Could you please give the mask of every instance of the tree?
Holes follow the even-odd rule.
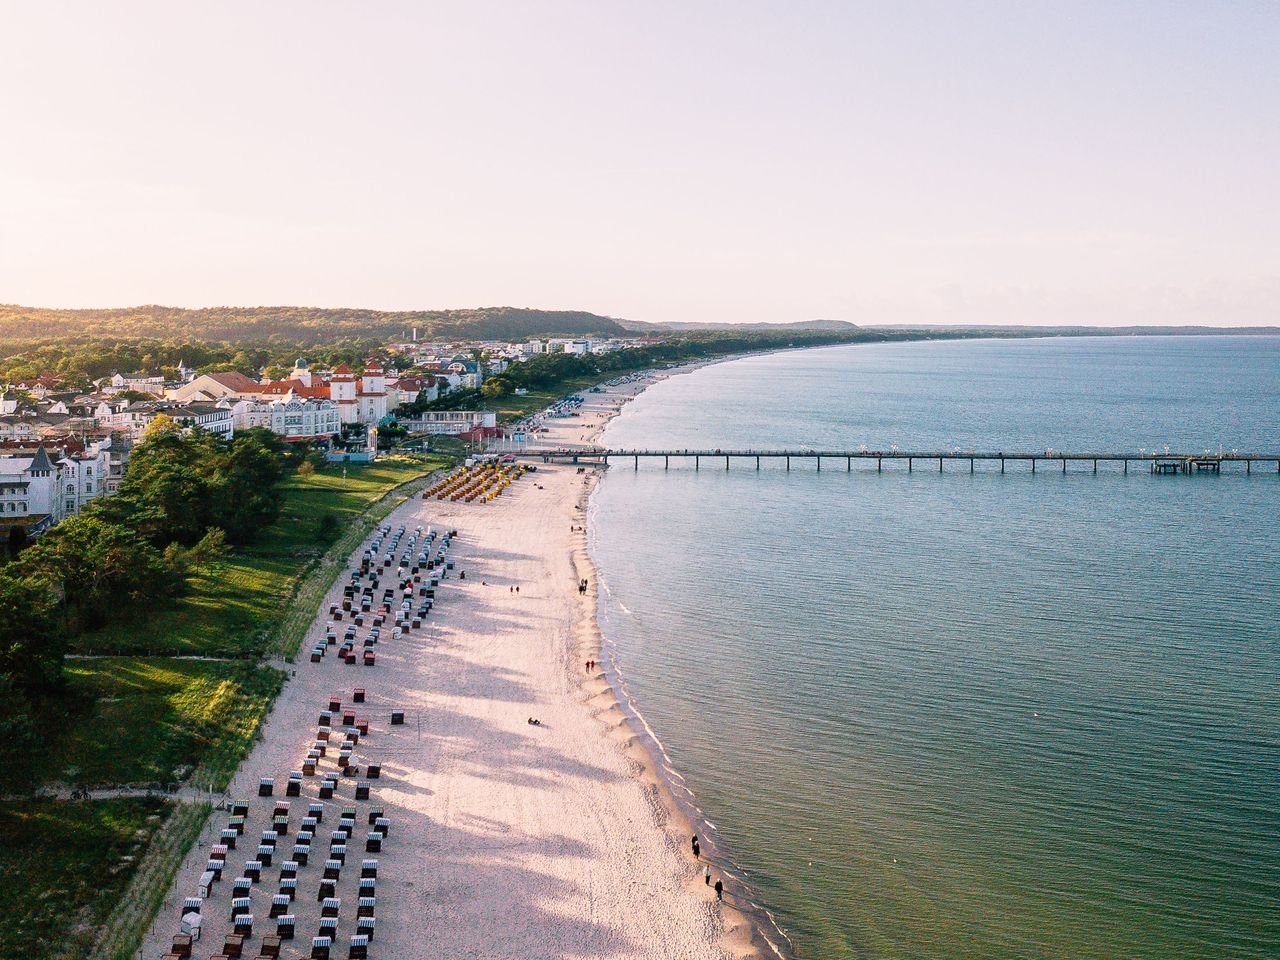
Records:
[[[61,635],[56,629],[58,595],[48,581],[41,578],[21,575],[15,564],[0,570],[0,677],[6,678],[20,689],[37,691],[56,686],[61,677],[63,650]]]
[[[211,484],[210,516],[226,530],[228,540],[234,543],[249,543],[280,514],[281,494],[278,487],[283,471],[283,462],[277,437],[264,430],[251,430],[235,437],[230,445],[216,461],[217,466]]]
[[[511,380],[499,374],[484,381],[480,390],[481,396],[487,399],[497,399],[508,395],[516,388]]]
[[[28,544],[29,538],[25,528],[19,525],[15,525],[10,527],[8,534],[8,559],[12,560],[17,558],[21,552]]]
[[[178,584],[158,552],[134,532],[95,516],[71,517],[56,525],[26,550],[13,566],[18,574],[45,582],[62,593],[64,616],[72,628],[101,626],[114,617],[130,614],[156,598],[173,594]]]

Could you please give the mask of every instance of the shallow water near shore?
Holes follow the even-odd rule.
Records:
[[[1142,469],[1072,467],[1069,473],[960,466],[845,470],[843,460],[756,469],[753,463],[663,467],[614,464],[592,500],[590,536],[602,583],[601,617],[609,651],[629,691],[762,900],[775,912],[803,957],[1270,957],[1280,952],[1280,782],[1280,479],[1273,464],[1251,475],[1153,477]],[[647,390],[607,427],[610,447],[975,448],[1013,450],[1280,450],[1280,338],[1213,337],[943,342],[842,347],[745,358],[668,379]]]

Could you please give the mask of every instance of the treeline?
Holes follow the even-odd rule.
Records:
[[[301,354],[320,367],[345,363],[358,368],[367,357],[383,350],[382,342],[369,338],[346,338],[310,345],[297,342],[255,343],[174,339],[150,339],[107,338],[103,339],[53,339],[0,349],[0,382],[22,382],[50,372],[62,375],[67,389],[87,389],[92,381],[116,372],[148,374],[176,380],[180,362],[201,373],[235,371],[256,378],[261,370],[274,377],[284,376]]]
[[[190,309],[151,305],[117,309],[60,310],[0,304],[0,343],[21,343],[56,338],[173,338],[196,341],[263,342],[283,340],[305,345],[326,343],[343,338],[385,340],[408,336],[417,327],[419,339],[526,339],[533,336],[621,335],[625,331],[615,320],[583,311],[554,311],[507,307],[454,310],[384,312],[369,309],[289,307],[221,307]]]
[[[231,544],[249,543],[278,516],[286,461],[278,441],[268,431],[250,430],[225,441],[203,432],[185,434],[168,417],[158,417],[132,455],[118,494],[92,501],[79,516],[65,519],[24,548],[15,540],[0,565],[0,730],[0,768],[16,771],[31,754],[37,733],[31,727],[32,706],[61,690],[63,657],[71,638],[112,622],[136,618],[184,591],[190,576],[215,569],[227,558]]]
[[[432,409],[473,409],[485,401],[509,395],[517,389],[552,390],[564,382],[597,375],[607,380],[610,375],[666,364],[756,351],[899,339],[894,333],[859,330],[845,331],[767,332],[733,333],[714,331],[693,333],[656,344],[599,354],[537,354],[511,365],[504,373],[487,378],[479,391],[454,391],[433,402],[416,403],[407,409],[414,412]]]

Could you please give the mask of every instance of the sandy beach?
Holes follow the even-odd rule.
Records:
[[[720,958],[756,954],[751,925],[731,907],[734,891],[719,905],[690,851],[690,828],[672,804],[600,670],[584,668],[599,652],[594,573],[585,549],[584,507],[596,474],[566,465],[540,465],[490,504],[411,500],[386,520],[392,527],[457,529],[448,557],[454,562],[420,631],[377,644],[377,666],[345,665],[332,653],[313,665],[304,654],[228,794],[250,804],[249,824],[238,849],[227,853],[227,874],[203,906],[203,936],[193,955],[215,955],[230,929],[230,889],[292,771],[299,769],[315,737],[318,716],[333,695],[370,722],[353,758],[362,771],[369,762],[382,764],[368,801],[353,802],[354,781],[344,778],[318,829],[310,865],[298,873],[297,934],[281,955],[308,956],[321,911],[316,896],[328,838],[342,806],[358,806],[357,824],[336,894],[344,900],[332,957],[347,957],[361,859],[378,858],[376,930],[369,957]],[[189,856],[141,953],[147,959],[162,957],[177,926],[181,898],[194,895],[209,849],[228,818],[215,812],[198,848]],[[588,396],[580,418],[550,422],[540,444],[560,447],[590,442],[608,418],[649,382],[641,379]],[[244,956],[256,956],[261,936],[275,932],[268,914],[282,855],[250,893],[256,923]],[[390,832],[380,853],[364,853],[365,809],[382,806]],[[293,831],[315,796],[328,759],[291,802]],[[329,604],[341,601],[342,578],[318,613],[305,648],[325,634]],[[257,798],[259,777],[275,777],[274,799]],[[366,704],[350,704],[355,686],[367,689]],[[390,726],[391,710],[405,710],[405,725]]]

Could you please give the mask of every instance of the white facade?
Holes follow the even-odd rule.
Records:
[[[410,418],[403,419],[399,422],[411,432],[435,435],[455,435],[468,432],[479,427],[487,427],[491,428],[496,426],[496,413],[491,411],[446,410],[448,411],[427,411],[415,414]]]
[[[70,455],[53,460],[43,446],[37,448],[33,455],[21,457],[0,457],[0,525],[9,522],[26,522],[31,518],[47,518],[47,522],[54,523],[80,513],[86,503],[114,491],[119,482],[111,484],[112,456],[110,441],[102,441],[91,445],[82,453]],[[119,471],[123,474],[123,459]]]
[[[243,400],[233,406],[234,426],[239,430],[255,427],[262,427],[288,440],[299,440],[325,438],[340,432],[342,423],[339,408],[333,401],[289,397],[269,402]]]

